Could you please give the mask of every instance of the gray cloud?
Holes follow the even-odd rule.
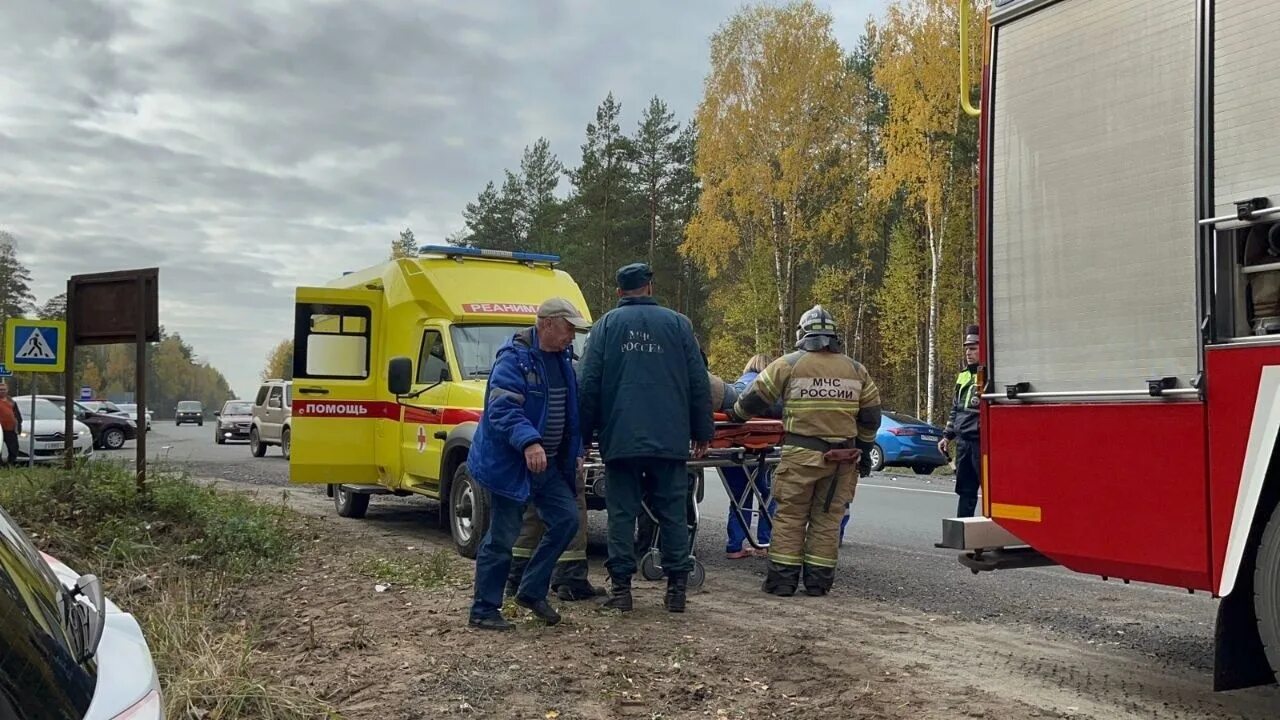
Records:
[[[564,0],[498,2],[278,0],[232,3],[177,3],[166,0],[9,0],[0,6],[6,41],[0,48],[0,118],[0,228],[14,233],[42,301],[60,291],[69,274],[146,266],[161,267],[161,322],[193,343],[202,356],[224,371],[240,395],[250,394],[269,347],[290,334],[292,289],[381,261],[397,231],[409,224],[423,241],[440,241],[461,227],[461,208],[538,136],[547,136],[564,163],[575,164],[585,125],[609,90],[624,104],[628,132],[650,96],[661,95],[682,119],[693,112],[702,89],[710,34],[739,6],[736,1],[625,3]],[[880,12],[886,0],[831,1],[841,42],[852,48],[868,15]]]

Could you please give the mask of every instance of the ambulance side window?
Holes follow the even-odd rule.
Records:
[[[372,318],[370,309],[362,306],[319,304],[298,304],[297,309],[298,316],[295,321],[295,376],[325,379],[367,379],[369,375],[369,359]]]
[[[431,384],[449,379],[448,364],[442,335],[438,330],[427,329],[424,333],[418,364],[417,384]]]

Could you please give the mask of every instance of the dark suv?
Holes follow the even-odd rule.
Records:
[[[204,411],[202,403],[198,401],[181,401],[176,405],[175,416],[175,424],[179,426],[188,423],[193,423],[203,427]]]

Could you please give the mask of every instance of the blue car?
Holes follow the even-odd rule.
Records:
[[[949,458],[937,448],[943,434],[943,429],[902,413],[886,411],[882,415],[882,420],[871,457],[873,470],[879,471],[887,466],[910,467],[918,474],[925,475],[932,474],[937,467],[949,464]]]

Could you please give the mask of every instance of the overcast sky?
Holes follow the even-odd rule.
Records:
[[[0,229],[13,233],[41,303],[62,290],[69,274],[159,266],[161,322],[195,346],[200,357],[222,370],[240,396],[251,396],[270,346],[292,334],[292,292],[298,284],[315,284],[383,260],[397,231],[409,225],[422,242],[439,242],[462,227],[461,208],[506,167],[515,167],[524,146],[545,135],[565,165],[577,164],[586,123],[610,90],[623,103],[625,132],[633,132],[639,111],[655,93],[683,120],[695,111],[708,63],[708,38],[742,3],[726,0],[514,0],[510,2],[425,0],[180,2],[173,0],[4,0],[0,5],[0,159]],[[855,45],[869,16],[881,14],[887,0],[817,0],[835,15],[837,38],[848,49]]]

